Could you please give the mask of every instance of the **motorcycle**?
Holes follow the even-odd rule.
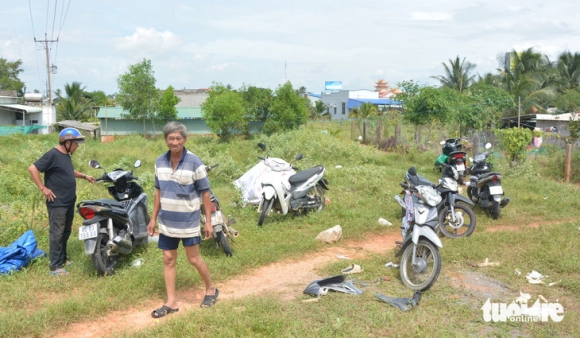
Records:
[[[472,201],[459,193],[457,181],[458,173],[454,166],[442,164],[442,176],[438,181],[438,185],[436,185],[423,176],[416,174],[417,179],[423,185],[433,187],[441,197],[441,201],[436,206],[438,217],[438,223],[434,229],[436,233],[440,233],[447,237],[454,238],[465,237],[469,236],[474,232],[476,225],[476,218],[472,208],[476,206]],[[403,201],[398,195],[396,197],[400,204],[404,205]],[[406,210],[403,206],[403,217],[405,217]]]
[[[236,223],[235,218],[226,219],[226,218],[222,212],[219,200],[210,188],[211,212],[211,223],[214,231],[213,234],[216,244],[216,249],[222,248],[227,256],[232,256],[233,254],[229,244],[230,241],[234,243],[234,238],[239,236],[239,232],[229,225]],[[204,207],[200,207],[202,217],[200,219],[202,224],[205,225],[206,219]],[[206,172],[210,172],[215,167],[219,166],[219,163],[212,166],[205,166]]]
[[[289,211],[293,211],[295,215],[304,212],[312,211],[317,212],[323,209],[325,205],[325,190],[329,190],[328,185],[328,181],[323,177],[325,170],[324,165],[318,165],[311,168],[295,173],[287,179],[280,175],[278,171],[274,170],[263,175],[261,182],[262,192],[258,210],[260,214],[258,225],[262,226],[265,219],[272,210],[278,211],[285,216]],[[258,157],[265,162],[273,160],[266,155],[266,157]],[[295,161],[302,159],[302,154],[297,154]],[[265,145],[261,144],[260,148],[265,151]],[[293,167],[290,162],[290,167],[294,170],[299,170]]]
[[[105,172],[101,178],[96,179],[97,182],[104,182],[112,184],[108,188],[109,194],[115,199],[102,199],[81,201],[76,206],[79,214],[84,220],[79,230],[79,240],[84,241],[85,253],[91,256],[98,275],[114,275],[119,257],[130,255],[134,247],[141,245],[147,245],[148,239],[147,226],[150,220],[147,208],[147,195],[143,192],[143,188],[136,182],[138,178],[134,176],[132,171],[126,171],[120,168],[110,172]],[[97,160],[90,160],[89,166],[96,169],[103,169]],[[141,165],[141,161],[137,160],[134,164],[135,169]]]
[[[457,181],[460,185],[464,185],[465,177],[469,173],[465,171],[468,166],[467,155],[462,149],[461,138],[453,138],[442,141],[439,143],[443,146],[442,150],[443,154],[438,157],[435,162],[435,165],[440,167],[441,171],[441,164],[446,164],[451,165],[455,167],[459,175]]]
[[[405,175],[406,183],[399,183],[406,193],[403,201],[397,194],[395,198],[407,213],[403,219],[401,250],[395,255],[400,258],[400,277],[404,284],[411,289],[417,291],[424,291],[430,288],[436,281],[440,273],[442,263],[439,248],[443,247],[442,243],[435,230],[439,222],[437,207],[442,198],[433,187],[431,182],[423,180],[418,176],[415,168],[411,167]]]
[[[474,159],[470,159],[472,166],[470,170],[471,175],[469,185],[467,190],[469,198],[479,205],[482,209],[490,211],[492,219],[498,219],[500,215],[500,209],[508,205],[510,201],[509,197],[502,198],[504,192],[501,183],[502,174],[498,172],[492,172],[493,166],[491,162],[486,162],[488,157],[492,153],[487,151],[476,155]],[[491,143],[487,143],[484,148],[487,150],[491,148]]]

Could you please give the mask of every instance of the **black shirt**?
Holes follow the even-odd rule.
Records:
[[[47,205],[54,207],[67,207],[76,202],[76,179],[74,175],[74,170],[71,158],[69,154],[64,154],[54,147],[39,159],[34,164],[39,171],[44,173],[44,185],[53,191],[56,197],[52,203],[47,201]]]

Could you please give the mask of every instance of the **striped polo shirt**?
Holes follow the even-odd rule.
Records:
[[[184,148],[182,157],[175,170],[172,169],[170,159],[170,151],[158,157],[155,164],[155,188],[160,189],[160,210],[158,216],[158,225],[160,233],[167,236],[177,238],[186,238],[200,236],[200,205],[202,201],[201,193],[210,189],[210,186],[205,167],[199,157],[188,151]]]

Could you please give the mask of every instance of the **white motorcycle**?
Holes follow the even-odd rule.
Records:
[[[323,209],[325,204],[325,190],[329,190],[327,180],[323,178],[325,170],[324,165],[318,165],[311,168],[299,172],[287,178],[282,176],[274,169],[263,176],[261,181],[262,193],[260,202],[258,208],[260,214],[258,225],[262,226],[265,219],[273,210],[285,215],[291,210],[296,214],[311,211],[317,212]],[[267,157],[259,158],[265,162],[273,160]],[[296,161],[302,159],[302,154],[298,154],[295,159]],[[265,145],[260,144],[260,147],[265,151]],[[292,169],[297,170],[297,169],[290,164]]]
[[[404,176],[407,183],[399,183],[405,189],[405,200],[401,199],[398,195],[394,197],[406,212],[403,222],[401,249],[396,255],[401,256],[400,267],[400,278],[406,286],[417,291],[424,291],[430,288],[438,278],[442,263],[439,248],[443,247],[440,238],[434,231],[439,224],[438,205],[443,199],[433,187],[432,183],[418,175],[415,168],[411,167]]]

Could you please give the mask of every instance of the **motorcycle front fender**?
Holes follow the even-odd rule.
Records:
[[[412,242],[417,245],[420,238],[420,237],[424,237],[428,240],[432,242],[432,243],[441,248],[443,247],[442,243],[440,239],[437,235],[430,227],[426,226],[419,226],[415,225],[412,232],[411,236],[412,238]]]
[[[263,187],[262,192],[265,200],[270,200],[276,195],[276,191],[273,186],[269,185]]]
[[[455,202],[462,202],[471,206],[474,207],[475,205],[470,199],[460,194],[453,194]]]

